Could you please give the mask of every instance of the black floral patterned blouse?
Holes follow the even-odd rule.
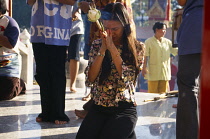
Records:
[[[133,66],[127,66],[123,61],[122,66],[122,75],[119,75],[115,66],[113,62],[111,62],[111,73],[107,79],[105,79],[102,85],[99,85],[99,78],[101,73],[101,69],[97,77],[94,82],[90,82],[87,77],[88,77],[88,71],[96,56],[101,46],[102,42],[100,39],[99,40],[95,40],[92,44],[91,49],[89,55],[89,60],[88,65],[85,70],[86,78],[86,86],[92,87],[91,88],[91,96],[95,102],[96,105],[100,105],[106,107],[117,107],[119,101],[124,101],[131,102],[135,103],[135,99],[134,95],[135,89],[135,67]],[[143,58],[144,52],[141,47],[145,47],[143,43],[139,42],[137,46],[137,50],[139,66],[140,70],[143,65]],[[118,50],[121,54],[123,52],[119,46]]]

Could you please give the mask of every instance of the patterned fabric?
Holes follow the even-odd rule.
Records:
[[[119,74],[112,60],[111,65],[111,73],[107,79],[105,79],[102,85],[99,85],[99,78],[101,73],[101,69],[95,81],[94,82],[90,82],[87,77],[90,66],[93,62],[102,44],[102,42],[99,38],[99,40],[95,40],[92,45],[89,56],[90,57],[88,65],[86,69],[85,68],[86,80],[86,86],[88,86],[92,87],[91,93],[92,97],[95,102],[95,104],[100,105],[107,107],[111,107],[113,106],[117,107],[119,101],[124,101],[136,103],[135,102],[134,94],[135,90],[135,67],[130,65],[126,65],[124,61],[122,64],[122,75],[119,75]],[[144,54],[142,50],[143,47],[143,43],[139,43],[137,47],[137,53],[139,66],[140,70],[143,64],[143,56]],[[118,49],[119,52],[122,53],[122,46],[119,46]]]

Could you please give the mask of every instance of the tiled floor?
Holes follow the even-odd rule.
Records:
[[[67,87],[66,104],[66,113],[71,119],[69,123],[64,125],[57,125],[50,123],[39,123],[35,122],[35,119],[40,112],[40,104],[39,87],[35,85],[33,90],[29,90],[26,95],[19,96],[9,101],[0,101],[0,139],[74,139],[82,120],[77,118],[74,113],[74,109],[81,109],[85,102],[80,100],[84,96],[85,88],[78,88],[78,93],[74,94],[70,94]],[[138,111],[138,121],[135,130],[137,135],[137,139],[175,139],[175,125],[176,109],[172,108],[172,104],[177,103],[177,97],[169,98],[165,99],[154,102],[142,102],[146,99],[151,99],[156,96],[160,96],[157,94],[152,94],[136,92],[136,97],[138,105],[137,109]]]

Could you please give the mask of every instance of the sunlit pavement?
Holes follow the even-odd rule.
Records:
[[[66,99],[66,114],[70,117],[70,122],[66,124],[62,125],[56,125],[52,123],[48,123],[44,122],[42,123],[38,123],[34,120],[40,112],[41,108],[40,103],[39,87],[35,84],[33,90],[28,90],[26,95],[22,95],[15,98],[9,101],[0,101],[0,139],[75,139],[76,134],[81,123],[83,119],[79,119],[74,113],[74,109],[82,109],[83,104],[86,102],[81,100],[85,93],[85,88],[77,88],[78,92],[73,94],[69,93],[69,88],[67,88]],[[175,139],[175,127],[176,109],[171,106],[177,103],[177,97],[168,98],[156,101],[142,102],[146,99],[151,99],[160,95],[158,94],[144,93],[138,92],[136,94],[138,117],[138,121],[135,129],[136,133],[137,139]]]

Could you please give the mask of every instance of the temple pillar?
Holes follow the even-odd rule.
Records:
[[[210,38],[209,40],[210,32],[210,19],[208,14],[210,13],[210,2],[209,0],[205,0],[204,12],[204,16],[203,35],[203,39],[202,58],[202,64],[201,79],[201,83],[200,90],[201,88],[200,97],[200,124],[199,139],[205,139],[209,138],[209,134],[210,116],[210,112],[208,111],[210,106],[210,68],[209,64],[210,54]]]

